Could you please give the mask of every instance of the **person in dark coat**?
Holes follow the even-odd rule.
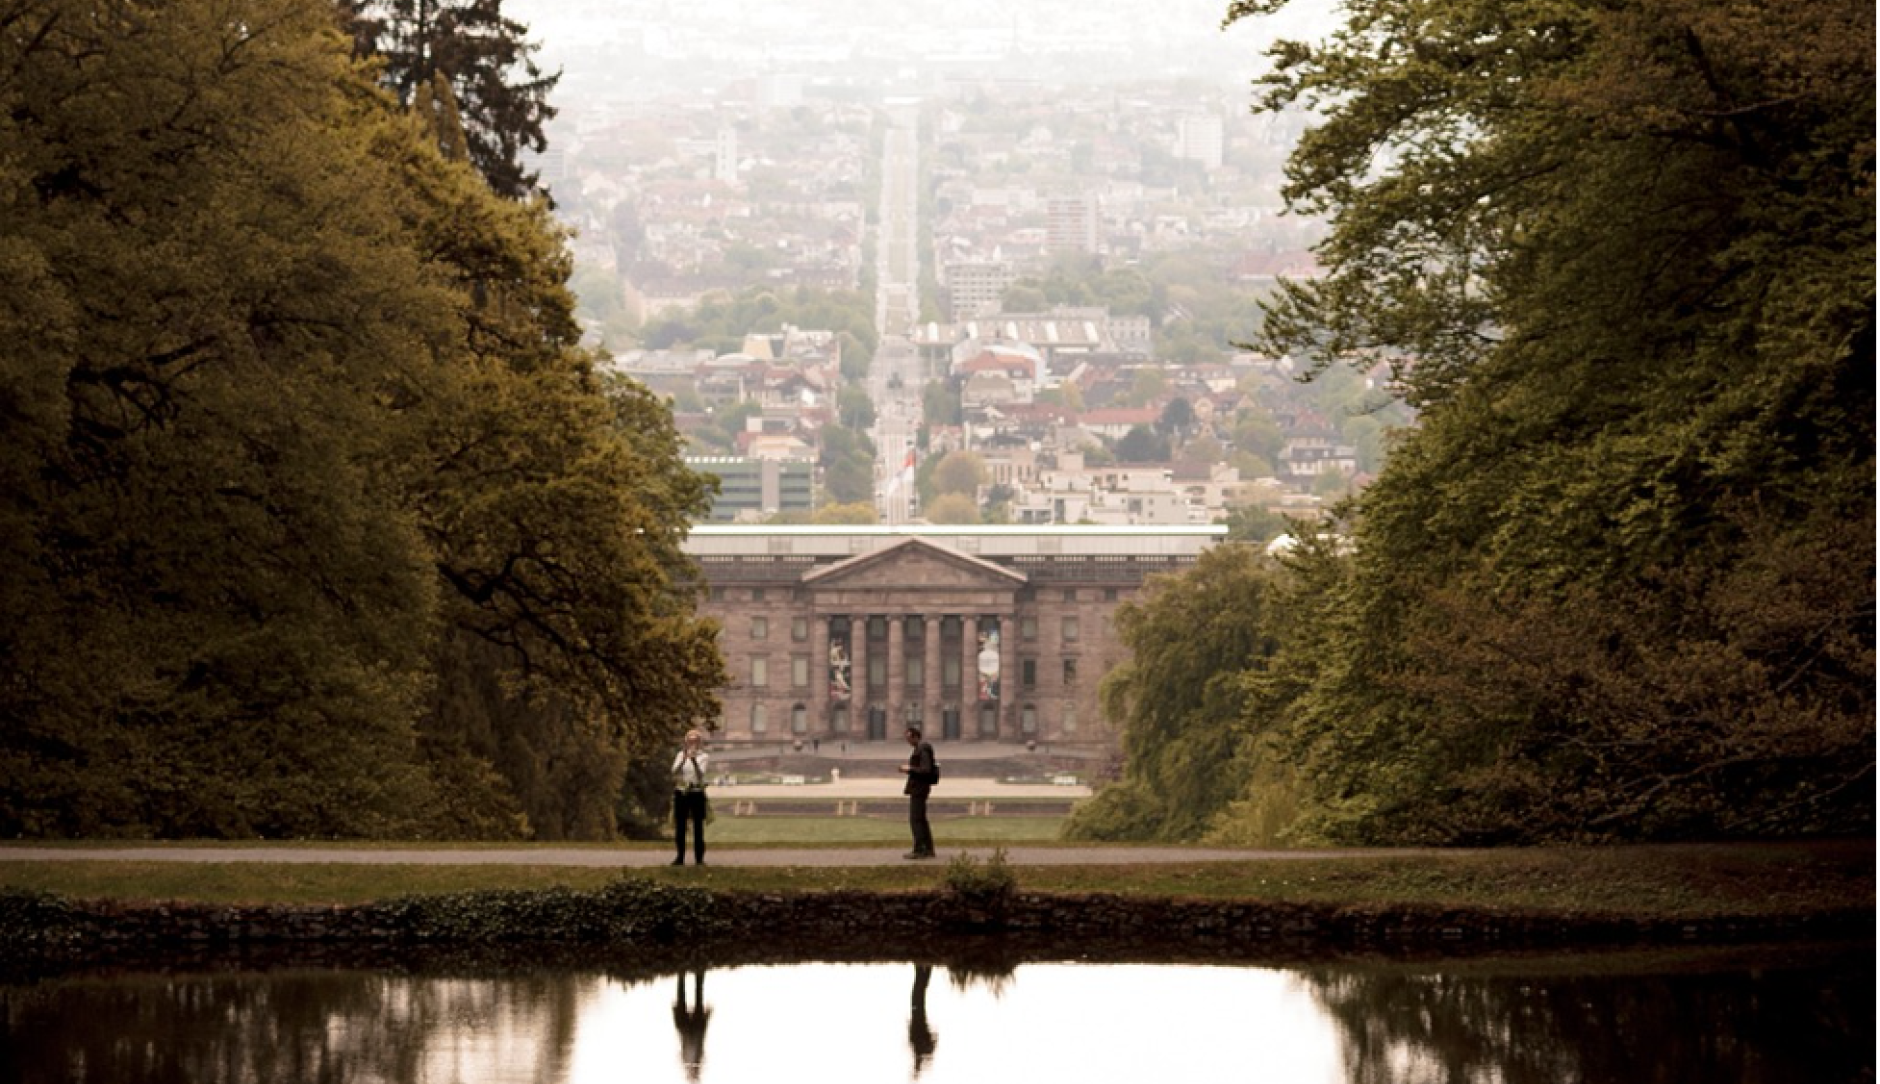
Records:
[[[909,859],[923,859],[935,857],[934,843],[927,815],[927,800],[934,781],[935,760],[932,746],[922,739],[922,730],[917,726],[908,726],[905,733],[907,742],[914,749],[907,764],[899,768],[907,777],[903,792],[910,798],[910,824],[913,840],[913,849],[904,856]]]

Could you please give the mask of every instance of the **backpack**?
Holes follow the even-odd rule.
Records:
[[[929,773],[927,782],[931,785],[936,784],[940,781],[941,775],[941,770],[937,759],[930,759],[931,769]]]

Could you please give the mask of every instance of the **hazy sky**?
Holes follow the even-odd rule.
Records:
[[[994,78],[1153,78],[1159,75],[1212,78],[1241,85],[1264,66],[1263,51],[1277,37],[1315,37],[1332,24],[1334,0],[1297,0],[1278,16],[1220,28],[1227,0],[953,0],[945,4],[897,0],[775,0],[757,5],[744,0],[506,0],[504,12],[529,26],[547,67],[565,70],[564,88],[576,89],[605,69],[627,68],[641,55],[691,66],[703,78],[727,68],[763,69],[815,76],[885,62],[916,71],[926,57],[944,56]],[[1042,60],[1052,58],[1048,71],[1036,71]]]

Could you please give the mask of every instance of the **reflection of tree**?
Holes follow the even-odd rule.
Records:
[[[937,1044],[937,1037],[927,1022],[925,1001],[932,970],[931,964],[916,964],[908,1029],[910,1048],[913,1055],[913,1075],[918,1077],[930,1059]]]
[[[685,979],[683,971],[676,975],[675,1001],[672,1009],[674,1024],[680,1038],[681,1060],[688,1081],[699,1081],[704,1058],[705,1035],[711,1013],[703,999],[703,968],[692,970],[694,985],[691,1006],[687,1006]]]
[[[1304,981],[1342,1031],[1346,1080],[1352,1084],[1558,1084],[1567,1083],[1682,1084],[1689,1081],[1796,1082],[1871,1080],[1874,1019],[1872,973],[1823,984],[1820,972],[1765,971],[1663,975],[1470,976],[1316,970],[1304,972]]]
[[[997,999],[1002,996],[1006,988],[1015,978],[1016,964],[1008,960],[992,956],[975,956],[968,958],[951,958],[946,963],[950,983],[958,990],[966,991],[977,985],[984,986]]]
[[[488,1066],[491,1075],[543,1080],[562,1079],[587,983],[573,976],[553,973],[498,979],[412,978],[357,972],[289,973],[138,978],[44,984],[24,989],[0,986],[0,1080],[138,1081],[142,1084],[247,1084],[266,1081],[366,1081],[422,1079],[427,1059],[505,1027],[527,1042],[503,1043],[503,1064]]]

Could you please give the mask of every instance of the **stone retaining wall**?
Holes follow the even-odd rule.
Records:
[[[701,946],[790,941],[911,946],[932,935],[994,936],[1078,946],[1104,943],[1157,944],[1171,951],[1236,954],[1265,949],[1490,951],[1508,949],[1642,944],[1697,944],[1871,936],[1872,911],[1785,917],[1749,916],[1691,921],[1528,913],[1466,908],[1136,898],[1104,894],[1071,895],[1018,893],[971,901],[949,891],[878,894],[846,891],[791,894],[693,892],[663,922],[641,905],[632,926],[610,926],[601,896],[568,892],[555,896],[491,893],[450,897],[446,916],[416,919],[399,905],[324,906],[82,903],[50,897],[9,897],[5,916],[13,929],[0,931],[0,960],[41,957],[102,958],[186,949],[351,947],[388,949],[473,944],[602,944],[616,949],[684,942]]]

